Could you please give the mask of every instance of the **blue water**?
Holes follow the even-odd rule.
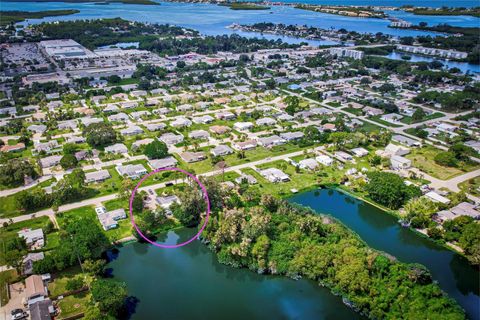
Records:
[[[231,10],[226,7],[208,4],[170,3],[161,2],[161,6],[128,5],[117,3],[99,6],[92,3],[66,3],[50,2],[46,3],[24,2],[1,2],[1,10],[25,10],[34,11],[60,9],[77,9],[82,11],[78,14],[62,17],[48,17],[44,19],[29,21],[34,23],[45,21],[121,17],[126,19],[144,22],[167,23],[193,28],[206,35],[227,34],[236,32],[225,27],[233,23],[250,24],[260,22],[268,22],[290,24],[304,24],[317,27],[353,30],[364,33],[375,33],[380,32],[397,36],[411,36],[433,34],[429,32],[388,28],[390,21],[383,19],[372,19],[340,16],[297,9],[284,6],[274,6],[269,11],[257,10],[247,10],[243,11]],[[399,12],[394,13],[410,21],[424,21],[431,25],[441,23],[450,23],[461,26],[471,26],[480,22],[480,18],[466,17],[415,16]],[[279,36],[267,36],[275,39]]]
[[[371,247],[389,253],[401,261],[411,263],[420,263],[424,265],[431,271],[433,278],[439,282],[440,287],[459,303],[466,311],[470,319],[480,319],[480,274],[478,270],[471,266],[465,258],[430,241],[399,225],[394,217],[371,205],[334,190],[325,189],[323,190],[307,192],[296,195],[288,200],[311,208],[317,212],[329,214],[339,220],[356,233]]]
[[[399,7],[405,5],[410,5],[432,7],[440,7],[444,6],[453,7],[474,7],[479,6],[479,2],[470,0],[457,0],[453,1],[437,0],[426,0],[422,1],[414,0],[348,0],[277,0],[274,2],[297,3],[315,4],[334,5],[354,5],[359,6],[363,5],[376,6],[384,6]]]
[[[406,61],[413,62],[431,62],[435,60],[442,62],[444,64],[444,68],[450,69],[455,67],[459,69],[464,73],[480,73],[480,65],[471,64],[469,63],[450,61],[445,60],[426,56],[399,52],[395,51],[384,57],[395,60],[403,60],[401,56],[409,56],[412,58]]]

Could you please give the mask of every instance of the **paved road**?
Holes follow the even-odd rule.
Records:
[[[256,161],[238,165],[225,168],[223,171],[227,172],[240,170],[246,168],[254,168],[255,166],[284,159],[301,155],[305,152],[302,150],[286,154],[263,159]],[[104,196],[85,200],[69,204],[63,205],[58,208],[58,212],[63,212],[86,206],[95,206],[100,204],[117,198],[117,193]],[[0,219],[0,225],[11,220],[15,223],[32,219],[33,218],[45,216],[49,217],[53,221],[55,218],[55,212],[51,209],[46,209],[31,214],[23,215],[11,218],[12,219]],[[180,179],[178,180],[170,181],[157,184],[140,188],[138,189],[141,191],[145,191],[152,188],[154,190],[164,188],[167,183],[171,183],[176,184],[184,181]],[[198,175],[200,176],[211,176],[221,174],[223,170],[219,169],[220,170],[215,170]]]

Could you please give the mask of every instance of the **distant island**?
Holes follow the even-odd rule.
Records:
[[[388,16],[382,11],[375,10],[373,7],[367,6],[339,6],[321,5],[301,4],[297,4],[294,8],[300,9],[318,12],[337,15],[365,18],[385,18]]]
[[[61,16],[74,14],[81,12],[78,10],[50,10],[48,11],[39,11],[35,12],[19,11],[0,11],[0,25],[4,26],[9,24],[21,22],[27,19],[40,19],[45,17],[54,16]]]
[[[160,5],[160,3],[150,0],[107,0],[103,1],[93,0],[35,0],[35,2],[57,2],[78,3],[95,3],[99,4],[99,3],[103,4],[114,3],[135,4],[144,5]],[[28,2],[31,0],[4,0],[7,2]],[[3,16],[2,19],[3,21]]]
[[[456,16],[461,16],[459,15],[480,17],[480,7],[467,8],[459,7],[451,7],[453,8],[447,7],[436,8],[422,7],[416,7],[407,5],[400,8],[405,11],[410,12],[416,15],[421,15]]]

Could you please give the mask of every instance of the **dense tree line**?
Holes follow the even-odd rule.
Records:
[[[260,273],[287,275],[293,278],[305,277],[329,288],[351,302],[355,309],[371,318],[380,319],[424,319],[428,318],[449,319],[464,319],[463,311],[454,301],[446,296],[432,278],[428,270],[421,265],[400,263],[389,257],[368,247],[353,233],[332,219],[315,214],[309,210],[269,196],[263,195],[258,206],[256,201],[243,196],[234,207],[224,209],[213,216],[202,236],[204,240],[212,250],[216,252],[220,262],[235,267],[244,267]]]
[[[75,169],[69,174],[64,176],[53,189],[52,193],[48,193],[43,189],[36,188],[31,190],[25,190],[20,192],[15,196],[15,200],[19,208],[26,211],[30,211],[37,210],[53,206],[57,207],[66,203],[73,202],[92,197],[97,191],[91,188],[87,188],[85,184],[85,175],[82,169]]]
[[[163,37],[169,36],[184,35],[185,32],[183,28],[166,24],[165,25],[151,24],[145,24],[137,22],[132,22],[119,18],[111,19],[80,20],[70,21],[63,21],[52,23],[43,23],[37,26],[37,30],[41,32],[46,36],[53,39],[72,39],[80,43],[90,49],[95,49],[100,46],[111,45],[121,42],[151,42],[160,35]],[[196,32],[189,30],[189,32],[196,34]]]
[[[369,182],[365,188],[370,198],[380,204],[392,209],[397,209],[399,208],[412,198],[421,196],[421,192],[419,188],[413,185],[407,186],[402,178],[395,173],[385,172],[370,172],[368,174]]]
[[[6,186],[11,188],[16,187],[23,185],[26,177],[35,179],[39,176],[34,167],[29,161],[22,159],[11,159],[4,164],[0,166],[0,185]]]

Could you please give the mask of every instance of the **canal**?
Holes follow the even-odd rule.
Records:
[[[136,243],[125,245],[108,265],[114,277],[127,283],[129,294],[139,299],[131,319],[156,319],[160,316],[166,319],[262,319],[360,319],[361,317],[345,306],[339,297],[332,295],[329,290],[321,287],[311,281],[303,280],[296,281],[283,277],[259,275],[246,269],[237,269],[219,264],[214,254],[197,240],[187,246],[171,250],[160,249],[146,244]],[[396,223],[396,219],[379,209],[335,190],[324,189],[307,192],[296,195],[289,200],[335,217],[353,230],[373,248],[386,252],[405,262],[418,262],[428,267],[442,288],[466,310],[470,319],[479,319],[479,274],[463,257],[432,242],[407,229],[402,228]],[[183,229],[179,231],[169,232],[162,241],[169,244],[183,241],[193,234],[194,230]]]

